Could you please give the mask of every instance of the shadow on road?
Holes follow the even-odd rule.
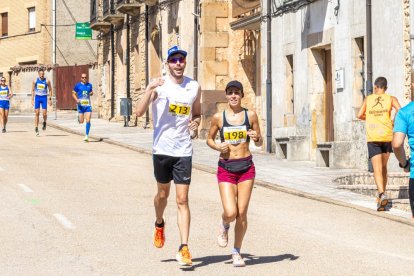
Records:
[[[52,137],[61,137],[68,136],[70,135],[56,134],[47,134],[43,136]]]
[[[249,254],[242,254],[243,257],[247,266],[262,264],[279,262],[285,260],[289,260],[293,261],[298,259],[300,257],[290,254],[286,254],[274,256],[256,256]],[[227,255],[209,256],[198,258],[193,259],[193,266],[189,267],[182,267],[181,269],[184,271],[193,271],[197,268],[205,266],[216,263],[220,263],[223,262],[227,264],[232,264],[231,255]],[[168,259],[167,260],[163,260],[160,262],[176,262],[176,259]]]
[[[9,130],[5,133],[25,133],[30,131],[18,131],[20,130],[9,131]]]

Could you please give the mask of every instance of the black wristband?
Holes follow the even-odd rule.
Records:
[[[410,164],[410,158],[406,160],[406,163],[404,167],[401,163],[399,163],[399,167],[404,169],[408,167]]]

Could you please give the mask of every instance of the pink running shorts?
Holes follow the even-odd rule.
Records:
[[[232,183],[232,184],[236,185],[241,182],[248,180],[254,179],[256,174],[254,162],[252,164],[248,170],[240,172],[231,172],[219,166],[218,165],[217,175],[217,179],[219,183],[224,182]],[[224,162],[228,163],[229,162],[235,162],[245,160],[252,159],[252,155],[248,157],[239,159],[228,160],[224,160]]]

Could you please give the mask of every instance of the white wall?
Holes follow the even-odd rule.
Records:
[[[364,139],[364,129],[360,126],[355,117],[355,110],[360,98],[362,102],[362,94],[356,87],[355,82],[362,83],[362,78],[358,79],[359,69],[355,69],[356,59],[354,38],[364,37],[364,46],[366,50],[366,2],[358,0],[341,1],[337,16],[334,13],[338,0],[319,0],[293,13],[287,13],[282,16],[272,18],[272,76],[273,88],[272,95],[273,115],[273,137],[285,137],[293,135],[312,137],[312,113],[323,98],[323,83],[311,48],[316,49],[331,47],[332,55],[332,75],[334,99],[334,118],[335,142],[343,141],[352,143],[356,140],[362,143]],[[381,75],[387,77],[389,84],[389,93],[402,99],[404,94],[404,69],[403,18],[402,1],[375,0],[372,5],[373,45],[373,67],[374,79]],[[286,55],[293,54],[294,66],[294,81],[296,125],[292,127],[284,127],[286,79]],[[266,92],[266,23],[262,23],[262,44],[262,89]],[[344,67],[345,77],[345,86],[343,90],[337,90],[335,84],[335,71]],[[365,154],[365,148],[352,149],[358,151],[357,155]],[[265,0],[263,10],[266,11]],[[317,112],[317,116],[324,115]]]

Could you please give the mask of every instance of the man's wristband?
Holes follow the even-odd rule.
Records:
[[[399,163],[399,167],[404,169],[408,167],[410,164],[410,158],[406,160],[406,163],[404,167],[401,163]]]

